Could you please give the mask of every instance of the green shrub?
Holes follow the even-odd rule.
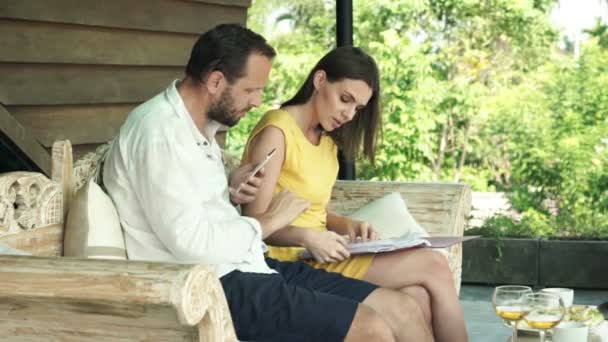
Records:
[[[533,209],[528,209],[519,220],[503,214],[496,215],[487,219],[481,227],[471,228],[466,230],[466,235],[480,235],[484,237],[490,237],[499,239],[506,238],[519,238],[542,237],[548,237],[555,236],[555,230],[552,225],[551,220],[548,216]]]
[[[381,180],[452,181],[468,183],[475,191],[505,191],[522,219],[516,221],[503,217],[492,218],[480,230],[489,235],[517,237],[577,238],[608,239],[608,90],[608,47],[604,26],[599,25],[588,33],[593,37],[583,44],[579,59],[556,49],[557,35],[549,20],[553,0],[440,1],[388,0],[367,1],[356,0],[354,5],[354,44],[362,47],[376,59],[381,72],[383,129],[375,167],[364,161],[357,162],[358,179]],[[292,96],[316,61],[333,46],[335,34],[334,18],[335,2],[326,0],[256,0],[252,4],[248,26],[265,33],[278,51],[270,81],[264,95],[265,107],[255,111],[229,132],[227,149],[240,156],[250,130],[264,110],[274,107]],[[282,34],[273,23],[268,24],[271,12],[293,23],[293,30]]]

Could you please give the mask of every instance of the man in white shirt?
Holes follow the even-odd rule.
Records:
[[[234,205],[253,201],[264,174],[250,175],[255,165],[245,165],[235,171],[228,184],[220,150],[214,138],[219,125],[234,126],[252,107],[259,106],[275,52],[260,35],[240,26],[230,24],[218,26],[202,35],[193,47],[185,78],[174,82],[164,91],[131,112],[111,148],[104,166],[104,185],[116,205],[125,234],[129,259],[189,263],[207,263],[214,267],[222,283],[239,339],[262,341],[433,341],[427,324],[414,300],[398,292],[380,288],[369,283],[314,269],[302,262],[281,262],[264,257],[264,238],[286,226],[310,204],[290,193],[280,193],[274,198],[266,212],[256,217],[241,217]]]

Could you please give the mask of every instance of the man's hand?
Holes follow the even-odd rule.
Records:
[[[264,170],[263,168],[253,176],[252,173],[256,165],[252,163],[247,163],[242,165],[231,173],[229,189],[230,197],[230,201],[234,204],[246,204],[252,202],[255,198],[258,191],[261,185],[264,174]]]
[[[261,223],[263,239],[280,229],[287,226],[304,211],[310,207],[310,202],[298,197],[290,192],[283,190],[274,196],[269,204],[268,209],[262,214],[254,217]]]
[[[345,246],[348,244],[347,238],[339,235],[331,231],[315,231],[311,230],[310,234],[305,243],[304,242],[304,247],[309,250],[316,261],[320,263],[326,263],[339,262],[348,258],[350,254]]]
[[[351,242],[362,242],[370,240],[378,240],[379,236],[370,224],[366,222],[350,219],[348,219],[347,228],[347,233]]]

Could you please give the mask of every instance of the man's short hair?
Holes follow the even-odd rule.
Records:
[[[202,81],[206,78],[208,74],[214,71],[219,71],[223,73],[230,84],[239,78],[244,76],[247,59],[251,53],[257,53],[272,59],[276,54],[275,50],[266,41],[264,37],[238,24],[221,24],[208,31],[201,35],[193,47],[189,61],[186,68],[186,74],[195,80]]]

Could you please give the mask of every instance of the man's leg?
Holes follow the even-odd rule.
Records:
[[[360,304],[358,307],[345,339],[343,340],[346,342],[368,342],[373,341],[392,342],[396,341],[392,330],[388,323],[372,308],[364,304]]]
[[[235,271],[220,278],[228,303],[237,336],[240,340],[255,341],[299,342],[310,341],[366,341],[382,341],[393,342],[391,329],[379,314],[367,307],[361,308],[357,301],[287,283],[280,274],[264,274]],[[356,322],[354,330],[350,331],[353,321]]]
[[[428,322],[424,318],[423,313],[418,304],[412,297],[399,291],[382,288],[379,288],[370,294],[362,303],[377,311],[376,312],[388,323],[395,335],[397,341],[418,341],[422,342],[429,341],[434,341]]]
[[[366,320],[370,321],[369,326],[382,332],[380,326],[388,325],[397,341],[433,341],[433,338],[422,312],[416,301],[406,294],[394,290],[382,289],[368,282],[345,277],[340,274],[327,272],[323,270],[315,269],[302,262],[280,262],[267,257],[268,265],[279,272],[289,284],[297,284],[303,287],[345,298],[361,303],[358,308],[354,319],[347,336],[354,338],[353,341],[357,341],[356,337],[361,336],[360,330],[366,328]],[[361,316],[360,322],[357,316]],[[380,318],[382,322],[378,322]]]
[[[424,287],[416,285],[412,285],[398,290],[408,295],[415,300],[422,311],[423,316],[425,321],[428,325],[431,332],[433,332],[432,321],[432,316],[430,300],[430,296]]]

